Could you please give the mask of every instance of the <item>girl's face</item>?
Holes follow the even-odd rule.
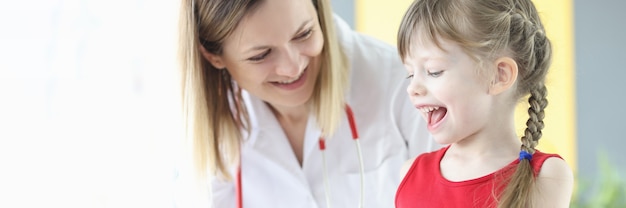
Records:
[[[223,54],[217,56],[203,52],[204,56],[217,68],[225,68],[240,87],[274,106],[293,107],[299,106],[305,103],[311,98],[319,71],[318,58],[322,51],[324,41],[315,7],[310,0],[266,0],[244,17],[232,34],[226,39],[223,45]]]
[[[420,41],[419,36],[413,36],[414,42],[408,55],[404,60],[405,66],[411,78],[411,82],[407,89],[411,101],[422,114],[428,125],[429,130],[437,142],[441,144],[449,144],[458,142],[465,138],[476,136],[486,127],[492,105],[492,96],[488,94],[488,85],[477,72],[479,66],[459,45],[451,41],[440,39],[440,48],[432,42]]]

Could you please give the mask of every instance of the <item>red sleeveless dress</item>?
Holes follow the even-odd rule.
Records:
[[[493,173],[479,178],[458,182],[451,182],[444,178],[440,173],[439,163],[449,147],[448,146],[436,151],[420,155],[413,163],[399,186],[396,195],[395,204],[397,208],[431,208],[435,207],[440,208],[477,207],[483,208],[488,207],[497,207],[496,198],[503,189],[502,183],[503,179],[507,178],[512,174],[519,163],[519,160],[515,160],[505,167]],[[547,158],[554,157],[562,158],[559,155],[543,153],[537,150],[533,155],[531,162],[535,176],[537,176],[544,162]]]

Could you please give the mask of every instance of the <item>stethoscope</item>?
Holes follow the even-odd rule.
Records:
[[[360,196],[359,207],[362,208],[363,206],[364,190],[363,186],[364,182],[364,169],[361,149],[359,140],[358,139],[358,131],[354,119],[353,112],[349,105],[346,104],[345,109],[351,131],[352,137],[355,142],[357,152],[359,161],[360,183]],[[322,154],[323,172],[324,185],[325,189],[326,207],[330,208],[330,188],[328,180],[328,174],[327,169],[325,152],[326,146],[324,137],[320,135],[319,142],[319,148]],[[239,208],[243,208],[243,202],[241,175],[241,165],[237,168],[236,183],[236,206]]]

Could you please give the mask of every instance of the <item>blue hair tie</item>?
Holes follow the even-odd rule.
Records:
[[[532,154],[531,154],[524,150],[521,150],[519,154],[519,160],[522,161],[523,159],[527,159],[529,162],[532,158]]]

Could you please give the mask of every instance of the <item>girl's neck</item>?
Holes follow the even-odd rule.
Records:
[[[520,139],[516,136],[515,132],[506,132],[508,133],[490,134],[481,134],[473,135],[458,142],[451,145],[448,152],[474,158],[491,157],[505,153],[513,151],[519,151],[521,144]]]
[[[500,106],[503,108],[494,108],[492,112],[488,115],[489,119],[482,129],[452,145],[448,151],[472,157],[489,157],[513,151],[514,152],[518,152],[521,145],[520,139],[517,135],[514,117],[515,115],[515,108],[507,106],[508,107]]]
[[[507,125],[502,125],[502,122],[497,125],[493,120],[490,124],[486,125],[484,129],[458,142],[451,145],[440,162],[440,168],[442,176],[451,181],[464,181],[481,177],[494,172],[509,164],[517,158],[521,144],[520,140],[517,138],[513,121]]]

